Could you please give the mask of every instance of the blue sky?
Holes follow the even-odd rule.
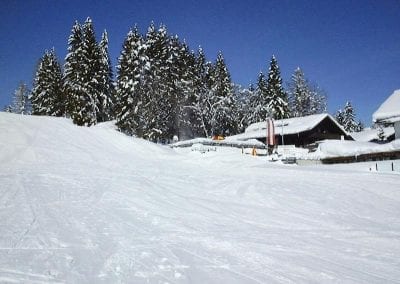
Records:
[[[400,0],[370,0],[329,0],[323,1],[283,0],[269,1],[265,0],[239,1],[231,0],[197,1],[191,0],[129,1],[21,0],[17,1],[1,0],[0,5],[0,107],[10,103],[13,92],[22,80],[31,86],[37,62],[45,50],[54,47],[59,58],[62,63],[66,53],[68,36],[75,20],[83,22],[89,15],[93,20],[98,38],[104,29],[108,31],[110,43],[110,55],[115,66],[124,39],[130,27],[137,23],[143,34],[151,21],[165,24],[171,34],[176,34],[187,42],[192,50],[202,46],[209,60],[214,60],[218,51],[222,51],[234,82],[247,86],[251,82],[255,82],[260,70],[266,71],[272,54],[277,57],[284,81],[288,82],[296,67],[300,66],[309,80],[316,83],[328,93],[328,110],[331,114],[344,105],[347,100],[351,101],[359,118],[370,125],[372,114],[393,91],[400,88]]]

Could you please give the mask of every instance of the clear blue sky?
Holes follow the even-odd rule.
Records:
[[[218,51],[222,50],[234,82],[247,86],[251,82],[255,82],[260,70],[266,71],[272,54],[277,57],[284,81],[288,81],[295,68],[300,65],[308,79],[316,83],[328,93],[328,112],[333,113],[348,100],[352,102],[358,115],[366,124],[370,124],[372,114],[394,89],[400,89],[400,0],[369,0],[316,0],[312,1],[294,0],[251,0],[247,1],[225,0],[196,1],[192,0],[127,1],[23,0],[1,0],[0,5],[0,107],[10,103],[13,92],[21,80],[31,86],[37,62],[45,50],[54,47],[59,58],[62,62],[66,53],[68,36],[75,20],[83,22],[89,15],[93,20],[98,38],[105,28],[109,32],[110,50],[113,65],[115,65],[124,39],[130,27],[137,23],[143,34],[151,21],[165,24],[170,32],[185,40],[195,51],[199,45],[203,47],[209,60],[214,60]]]

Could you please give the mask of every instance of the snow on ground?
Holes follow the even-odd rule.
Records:
[[[400,283],[400,175],[356,171],[337,167],[322,166],[304,167],[265,162],[265,158],[241,154],[240,149],[223,147],[203,154],[189,149],[171,149],[118,133],[109,124],[88,128],[75,126],[68,120],[61,118],[33,117],[0,113],[0,282],[11,283],[308,283],[344,282],[349,283]]]

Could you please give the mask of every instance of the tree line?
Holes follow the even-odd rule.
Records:
[[[218,53],[214,62],[208,61],[201,47],[195,52],[177,36],[170,35],[165,25],[156,26],[152,22],[144,35],[136,26],[130,29],[124,41],[116,67],[115,79],[108,49],[108,36],[106,31],[102,32],[101,40],[97,42],[92,20],[88,18],[83,24],[76,21],[72,28],[68,41],[68,52],[62,67],[53,48],[45,52],[38,64],[32,88],[28,96],[26,88],[15,93],[14,107],[7,110],[18,113],[23,107],[26,114],[30,102],[32,115],[67,116],[77,125],[90,126],[100,122],[115,120],[118,127],[122,132],[154,141],[171,138],[176,135],[181,139],[196,137],[209,137],[213,135],[232,135],[243,131],[251,123],[262,121],[269,117],[276,119],[302,116],[326,112],[326,95],[319,87],[310,83],[300,68],[295,70],[286,90],[283,86],[278,62],[275,56],[271,57],[267,72],[260,72],[256,84],[245,88],[233,83],[222,52]]]

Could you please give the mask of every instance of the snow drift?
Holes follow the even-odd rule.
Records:
[[[345,282],[350,283],[396,283],[400,277],[400,180],[398,175],[342,170],[336,167],[302,167],[267,164],[264,158],[242,155],[239,149],[224,148],[202,154],[185,149],[171,149],[126,136],[116,131],[110,123],[90,128],[73,126],[69,119],[25,116],[0,113],[0,282],[13,283],[273,283]]]

